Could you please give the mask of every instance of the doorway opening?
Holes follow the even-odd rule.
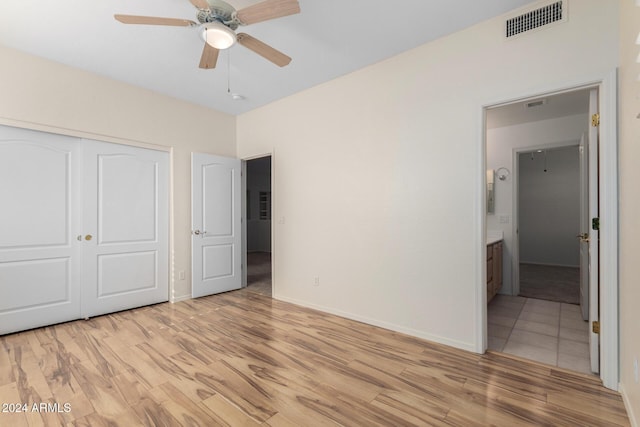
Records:
[[[487,332],[489,349],[588,374],[598,371],[598,336],[592,337],[589,330],[589,299],[581,285],[582,271],[589,271],[589,258],[581,257],[581,245],[588,245],[579,237],[589,232],[581,218],[588,217],[588,206],[582,202],[587,175],[583,175],[582,151],[585,145],[584,135],[589,135],[591,108],[597,108],[597,88],[583,88],[575,90],[542,96],[486,109],[486,157],[488,173],[487,206],[493,208],[485,215],[486,233],[493,241],[502,240],[502,287],[487,305]],[[598,302],[596,294],[595,307],[596,314]]]
[[[272,190],[271,186],[272,178],[272,156],[265,156],[245,161],[245,193],[246,201],[245,205],[246,231],[246,280],[247,290],[266,296],[272,297]]]
[[[574,143],[566,146],[529,149],[517,153],[517,190],[515,188],[518,217],[514,219],[518,231],[517,238],[519,261],[519,273],[514,290],[519,296],[581,306],[580,295],[580,242],[576,237],[581,234],[580,159],[580,151],[579,140]],[[585,301],[585,311],[588,307],[588,301]]]

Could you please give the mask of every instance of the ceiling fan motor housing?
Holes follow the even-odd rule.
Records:
[[[198,21],[202,24],[213,22],[219,22],[233,30],[237,29],[239,22],[236,16],[236,11],[234,7],[222,1],[214,1],[208,10],[198,10],[197,17]]]

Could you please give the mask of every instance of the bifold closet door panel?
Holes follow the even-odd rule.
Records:
[[[80,209],[80,192],[78,162],[78,140],[74,138],[4,126],[0,126],[0,334],[4,334],[80,318],[80,243],[77,238]]]
[[[160,302],[168,300],[169,256],[169,154],[165,152],[88,140],[4,126],[0,126],[0,334],[4,334]]]
[[[83,224],[82,315],[87,317],[160,302],[168,301],[169,257],[169,154],[164,152],[122,145],[83,140]]]

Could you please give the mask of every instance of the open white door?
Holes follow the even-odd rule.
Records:
[[[599,322],[599,234],[598,227],[589,227],[589,236],[588,241],[582,245],[588,245],[589,259],[589,327],[591,368],[594,373],[600,372],[600,345],[599,334],[593,332],[593,328],[594,322]],[[598,142],[599,138],[598,125],[590,122],[588,144],[589,170],[588,175],[589,187],[589,222],[594,219],[599,217],[599,195],[598,190],[599,186],[598,169]],[[590,121],[594,116],[598,114],[598,90],[592,89],[590,93],[590,104],[589,108],[590,114]]]
[[[239,289],[241,284],[241,160],[199,153],[192,153],[192,297],[199,297]]]
[[[95,141],[83,140],[85,197],[83,201],[83,234],[79,237],[83,243],[83,284],[82,307],[83,316],[87,317],[167,301],[168,297],[168,279],[169,195],[168,153],[159,151]]]

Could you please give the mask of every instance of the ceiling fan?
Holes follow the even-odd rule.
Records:
[[[199,24],[193,21],[184,19],[128,15],[116,14],[114,19],[126,24],[160,25],[202,28],[202,36],[205,42],[200,62],[199,67],[205,69],[215,68],[220,50],[227,49],[237,42],[280,67],[288,65],[292,61],[290,57],[259,40],[245,33],[234,33],[238,26],[242,26],[300,13],[299,0],[266,0],[256,4],[237,11],[234,7],[222,0],[189,0],[197,9],[197,19]]]

